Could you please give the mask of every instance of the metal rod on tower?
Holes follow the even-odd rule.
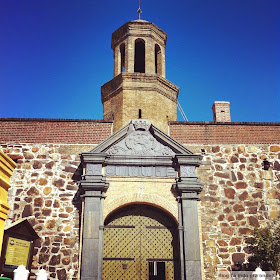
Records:
[[[138,17],[139,21],[141,18],[141,12],[142,14],[141,6],[141,2],[140,1],[142,0],[139,0],[139,7],[137,11],[138,15]]]
[[[179,110],[179,111],[181,114],[184,120],[184,121],[188,121],[188,120],[183,110],[183,109],[180,104],[178,100],[177,102],[177,106]]]

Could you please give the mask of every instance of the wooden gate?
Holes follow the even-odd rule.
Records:
[[[173,219],[166,213],[154,207],[148,205],[141,204],[137,205],[130,205],[122,208],[116,211],[106,219],[104,230],[103,265],[102,280],[125,280],[129,279],[152,280],[176,280],[180,279],[179,272],[179,259],[178,236],[177,226]]]

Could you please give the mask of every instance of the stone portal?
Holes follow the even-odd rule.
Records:
[[[195,169],[200,164],[201,156],[194,154],[154,126],[147,120],[132,120],[129,125],[120,130],[95,148],[91,152],[82,154],[82,162],[85,172],[80,183],[83,202],[83,239],[81,273],[81,280],[92,280],[103,279],[119,279],[121,272],[128,276],[135,267],[141,266],[143,268],[137,270],[141,279],[148,280],[147,275],[158,269],[166,275],[174,275],[165,279],[197,280],[201,279],[201,264],[199,230],[197,204],[202,187],[196,176]],[[168,214],[160,214],[159,209],[146,206],[138,206],[139,203],[157,206],[177,218],[178,226],[169,222]],[[156,240],[150,241],[157,229],[158,236],[164,233],[167,239],[163,239],[163,235],[155,253],[155,247],[147,248]],[[106,213],[111,213],[105,221],[105,228],[103,221],[105,192],[110,203],[105,203]],[[148,253],[135,252],[135,248],[141,243],[144,247],[139,247]],[[132,244],[122,243],[124,236],[131,239]],[[110,243],[112,238],[116,238],[116,244]],[[125,204],[131,204],[126,208],[121,208]],[[118,208],[124,209],[119,212],[114,211]],[[178,210],[175,214],[172,205]],[[121,200],[124,196],[128,200]],[[136,190],[133,186],[137,186]]]

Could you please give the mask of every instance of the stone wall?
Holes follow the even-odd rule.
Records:
[[[216,275],[218,270],[232,269],[233,265],[237,265],[247,261],[249,256],[246,240],[252,234],[255,227],[260,227],[265,226],[271,221],[279,216],[280,196],[280,145],[275,145],[205,145],[201,146],[189,146],[187,147],[195,152],[202,151],[204,163],[198,170],[197,174],[204,186],[201,196],[201,228],[203,244],[204,268],[206,279],[217,279]],[[263,161],[266,159],[271,165],[268,170],[264,170]]]
[[[39,144],[35,145],[23,144],[11,144],[9,145],[0,145],[4,152],[17,162],[17,166],[11,180],[12,187],[9,192],[8,200],[11,206],[7,222],[8,224],[23,218],[28,218],[28,220],[40,237],[36,242],[35,249],[35,255],[33,259],[31,279],[35,279],[34,274],[41,268],[46,269],[51,279],[66,280],[66,274],[74,276],[67,279],[77,280],[79,247],[79,210],[74,206],[73,200],[78,188],[72,177],[76,171],[80,161],[79,153],[89,151],[94,146],[73,145]]]
[[[196,173],[204,185],[200,205],[202,245],[205,279],[216,279],[217,270],[228,269],[235,264],[247,260],[248,254],[246,239],[252,234],[254,227],[266,225],[270,220],[278,217],[280,196],[280,184],[279,180],[280,166],[280,145],[222,145],[191,145],[187,146],[192,152],[203,154],[203,164]],[[8,200],[11,205],[11,210],[8,218],[10,222],[27,217],[40,237],[35,247],[35,255],[32,267],[32,280],[37,269],[44,268],[50,273],[50,279],[66,280],[66,273],[74,274],[68,279],[77,280],[79,260],[79,212],[73,203],[73,199],[77,191],[77,185],[72,178],[80,162],[79,153],[90,151],[94,145],[38,144],[4,144],[0,146],[12,159],[17,160],[17,166],[11,181],[12,187],[10,191]],[[138,185],[137,182],[122,182],[111,178],[112,189],[108,191],[108,203],[105,199],[105,215],[111,212],[114,207],[119,207],[124,203],[130,203],[134,199],[132,193],[137,191],[136,200],[153,204],[153,200],[148,196],[140,195],[145,191],[156,197],[156,191],[152,189],[155,184],[161,197],[165,189],[166,205],[162,206],[175,216],[174,209],[176,202],[169,190],[172,184],[171,179],[164,182],[160,179],[148,182],[145,178],[139,179],[143,183]],[[125,184],[133,185],[126,194],[131,201],[118,200],[116,196],[118,185],[123,188]],[[268,170],[264,170],[263,163],[265,159],[272,164]],[[159,200],[154,202],[156,206],[163,202]]]

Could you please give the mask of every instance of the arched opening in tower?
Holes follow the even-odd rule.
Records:
[[[124,72],[125,72],[125,45],[124,43],[120,45],[121,62],[121,70],[119,71]]]
[[[156,43],[155,48],[155,73],[161,75],[162,75],[162,61],[161,48]]]
[[[135,48],[134,65],[134,72],[143,73],[145,73],[145,44],[144,40],[140,39],[137,39],[135,42]]]

